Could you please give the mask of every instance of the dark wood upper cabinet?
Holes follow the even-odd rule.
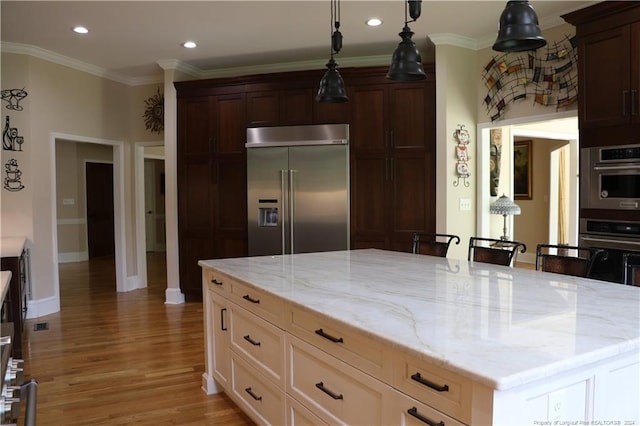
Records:
[[[284,90],[280,93],[279,100],[279,106],[280,116],[279,125],[307,125],[312,124],[313,116],[313,105],[315,101],[312,89],[308,88],[307,89],[289,90]]]
[[[271,91],[269,92],[254,92],[247,94],[247,121],[248,127],[259,127],[274,126],[278,124],[279,120],[279,106],[278,93]]]
[[[607,1],[563,16],[566,21],[576,26],[578,52],[579,122],[581,147],[593,146],[617,145],[637,142],[637,135],[640,130],[640,2]]]

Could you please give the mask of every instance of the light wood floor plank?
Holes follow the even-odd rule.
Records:
[[[106,258],[60,265],[61,312],[27,321],[25,325],[25,377],[38,379],[37,426],[110,425],[221,425],[240,426],[253,424],[225,394],[207,396],[201,389],[201,376],[204,370],[203,312],[201,303],[187,303],[180,305],[164,305],[164,293],[166,288],[164,254],[149,254],[149,288],[118,294],[115,289],[115,267],[112,259]],[[34,323],[48,322],[49,330],[33,331]]]

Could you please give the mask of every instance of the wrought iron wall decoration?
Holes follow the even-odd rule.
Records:
[[[8,102],[6,106],[7,109],[18,111],[22,111],[23,107],[18,103],[23,99],[27,97],[28,93],[24,89],[8,89],[0,91],[1,96],[2,100]]]
[[[22,145],[24,142],[24,137],[20,136],[17,128],[11,127],[10,122],[10,118],[7,114],[5,121],[5,125],[2,134],[2,141],[4,150],[17,151],[22,151]]]
[[[145,122],[146,129],[152,132],[159,133],[164,130],[164,96],[160,92],[159,87],[156,94],[145,100],[145,105],[146,105],[143,117]]]
[[[22,171],[19,168],[17,160],[12,158],[5,164],[5,168],[4,189],[8,190],[13,192],[22,190],[24,187],[21,182]]]
[[[468,164],[469,159],[468,150],[468,145],[470,142],[470,136],[464,125],[458,125],[458,128],[454,131],[453,136],[457,143],[456,148],[456,170],[457,178],[453,183],[454,187],[458,187],[461,178],[465,187],[469,187],[471,183],[467,180],[470,176]]]
[[[533,104],[559,109],[568,107],[576,102],[578,94],[577,81],[577,41],[575,36],[566,36],[562,41],[549,43],[546,48],[533,51],[518,53],[507,53],[494,57],[487,63],[482,71],[482,78],[487,89],[487,93],[483,101],[492,122],[503,117],[509,104],[531,98]]]

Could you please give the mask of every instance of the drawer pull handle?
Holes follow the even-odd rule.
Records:
[[[315,384],[316,387],[331,397],[335,400],[340,400],[344,399],[342,394],[337,394],[326,388],[324,386],[323,382],[318,382],[320,383]]]
[[[260,302],[260,300],[258,299],[254,299],[250,296],[247,294],[248,295],[244,295],[243,298],[244,299],[250,302],[255,304],[259,304]]]
[[[443,386],[434,383],[421,377],[421,373],[415,373],[415,374],[411,376],[411,379],[420,383],[421,384],[433,389],[439,392],[445,392],[449,390],[449,388],[446,384]]]
[[[259,342],[254,340],[249,336],[251,335],[247,335],[243,337],[243,338],[250,343],[255,346],[259,346],[262,344]]]
[[[261,396],[257,396],[252,390],[251,387],[247,387],[249,388],[245,388],[245,390],[253,399],[257,401],[261,401],[262,399],[262,397]]]
[[[216,280],[218,279],[213,278],[211,281],[213,284],[221,286],[223,285],[223,282]]]
[[[418,412],[416,407],[413,407],[407,410],[408,414],[425,423],[429,425],[430,426],[445,426],[445,423],[441,421],[439,422],[434,422],[420,414]]]
[[[344,343],[343,338],[337,338],[328,334],[324,332],[322,328],[315,330],[315,333],[335,343]]]
[[[223,331],[227,331],[227,327],[226,327],[224,319],[225,319],[225,314],[227,310],[227,308],[222,308],[220,311],[220,318],[221,330]]]

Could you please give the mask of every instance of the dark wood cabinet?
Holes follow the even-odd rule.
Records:
[[[354,88],[352,92],[353,102],[353,129],[351,143],[353,155],[352,192],[352,224],[351,241],[354,248],[374,247],[403,251],[410,250],[412,234],[419,230],[435,231],[435,152],[435,81],[432,76],[426,82],[412,83],[396,83]]]
[[[246,130],[245,103],[244,93],[178,99],[178,106],[178,223],[180,256],[179,260],[181,288],[188,301],[201,299],[201,271],[197,263],[201,259],[238,256],[246,255],[246,155],[244,146]]]
[[[306,71],[176,83],[178,99],[178,220],[181,288],[188,300],[201,297],[201,271],[196,262],[202,259],[247,256],[246,162],[246,127],[348,123],[350,127],[351,219],[351,248],[377,248],[410,251],[413,232],[435,232],[435,74],[431,65],[426,81],[403,83],[391,81],[385,78],[387,67],[341,69],[350,100],[346,103],[332,104],[317,103],[315,97],[323,71]]]
[[[13,323],[13,343],[11,347],[11,356],[15,359],[23,359],[23,348],[22,341],[24,333],[24,323],[26,319],[27,309],[27,297],[29,286],[29,252],[24,246],[18,250],[18,253],[8,254],[3,251],[1,261],[1,269],[4,271],[11,271],[11,277],[8,292],[5,301],[7,302],[3,308],[7,310],[7,319]]]
[[[576,26],[578,53],[579,120],[581,147],[615,145],[637,142],[640,129],[640,2],[607,1],[563,16],[566,21]]]

